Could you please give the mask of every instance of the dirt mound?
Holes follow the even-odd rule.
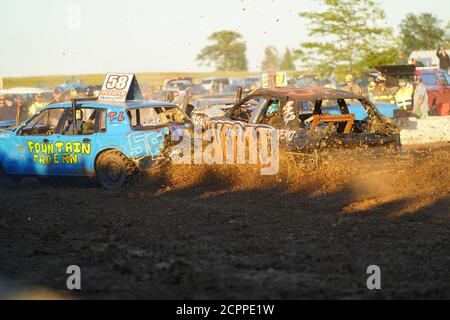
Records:
[[[282,193],[300,193],[306,196],[322,196],[342,190],[347,190],[349,197],[354,199],[343,209],[344,213],[356,213],[382,205],[407,200],[408,204],[390,215],[399,216],[409,213],[446,198],[449,194],[450,168],[450,147],[446,145],[424,148],[414,148],[408,152],[408,162],[394,157],[382,158],[377,155],[365,157],[361,157],[359,153],[352,151],[330,153],[317,162],[307,162],[297,159],[293,155],[284,153],[280,157],[280,169],[278,174],[273,176],[261,176],[259,167],[246,165],[215,165],[211,166],[201,165],[170,165],[148,173],[148,179],[154,182],[162,182],[166,187],[161,192],[168,192],[199,187],[205,188],[211,191],[225,190],[231,192],[257,190],[275,190]]]

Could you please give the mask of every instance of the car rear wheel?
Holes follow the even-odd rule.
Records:
[[[134,163],[128,158],[120,152],[115,150],[111,150],[105,152],[100,155],[97,161],[96,168],[97,172],[97,176],[100,183],[105,189],[117,189],[122,187],[127,184],[132,176],[136,170]]]

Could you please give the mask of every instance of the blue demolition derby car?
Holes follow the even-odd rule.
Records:
[[[123,187],[131,175],[154,165],[160,161],[171,144],[171,135],[182,135],[182,131],[189,128],[188,118],[176,105],[163,102],[127,100],[128,88],[124,94],[110,89],[102,94],[111,94],[110,98],[104,96],[97,101],[76,99],[69,102],[50,105],[13,130],[0,130],[0,171],[10,176],[36,176],[41,177],[64,176],[96,176],[101,184],[108,189]],[[123,102],[117,100],[117,96],[125,97]]]

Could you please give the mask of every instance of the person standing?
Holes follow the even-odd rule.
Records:
[[[414,114],[419,118],[425,118],[429,115],[429,111],[428,94],[425,86],[422,81],[422,79],[419,75],[415,77],[415,82],[416,86],[414,94],[414,101],[413,114]]]
[[[63,101],[63,95],[62,91],[58,88],[55,88],[52,93],[52,103],[59,103]]]
[[[442,71],[443,70],[448,73],[449,72],[450,64],[450,58],[446,51],[445,47],[440,47],[437,52],[437,56],[439,59],[439,67]]]
[[[376,87],[370,87],[369,90],[369,96],[371,97],[371,101],[373,102],[380,103],[395,104],[394,92],[395,93],[396,92],[396,88],[387,88],[386,85],[386,78],[382,75],[380,73],[374,81],[376,85],[374,86]]]
[[[414,91],[414,90],[413,86],[409,83],[408,83],[406,79],[400,79],[399,82],[399,88],[395,96],[396,105],[401,109],[405,111],[410,111],[412,108],[412,99]]]
[[[362,96],[362,91],[361,87],[354,82],[354,78],[353,75],[350,74],[346,76],[345,80],[346,82],[346,86],[343,87],[342,90],[353,93],[354,94],[358,96]]]
[[[2,95],[0,95],[0,111],[5,105],[5,97]]]
[[[16,124],[18,124],[23,120],[24,120],[22,116],[24,113],[26,116],[26,105],[25,100],[23,96],[18,95],[15,99],[15,116]]]
[[[15,109],[13,105],[13,101],[9,99],[6,99],[4,96],[0,96],[0,120],[14,120],[15,118]]]
[[[42,96],[43,95],[40,94],[36,95],[34,103],[29,107],[28,114],[30,116],[32,116],[38,112],[43,108],[45,107],[45,102],[44,104]]]

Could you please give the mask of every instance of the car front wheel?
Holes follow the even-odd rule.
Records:
[[[111,150],[105,152],[100,155],[97,161],[96,167],[98,180],[105,189],[117,189],[122,187],[127,184],[130,178],[135,172],[135,166],[133,162],[123,154],[120,152],[115,150]]]

